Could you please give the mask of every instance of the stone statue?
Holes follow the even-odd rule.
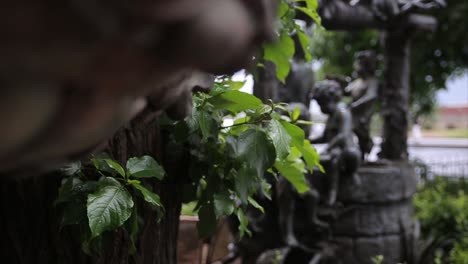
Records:
[[[352,116],[346,105],[340,101],[342,97],[342,89],[336,81],[325,80],[316,84],[313,98],[316,100],[320,107],[322,112],[329,115],[323,135],[315,139],[311,139],[311,143],[327,143],[328,145],[324,153],[321,154],[321,161],[325,167],[326,173],[330,183],[330,186],[326,203],[331,206],[336,202],[340,177],[346,176],[350,176],[358,181],[357,177],[355,173],[360,164],[360,160],[361,154],[357,145],[354,141],[353,126]]]
[[[370,133],[370,122],[375,110],[374,104],[378,96],[379,82],[375,76],[377,61],[375,53],[371,51],[361,51],[356,54],[356,60],[354,65],[358,78],[350,83],[345,89],[345,93],[349,94],[352,99],[350,106],[353,122],[353,130],[358,138],[362,157],[364,160],[365,155],[370,153],[373,146],[373,142]]]
[[[413,10],[422,10],[445,6],[445,0],[319,0],[319,13],[322,19],[322,24],[328,29],[340,29],[353,30],[371,28],[389,28],[393,27],[397,24],[407,20],[411,24],[418,24],[423,21],[422,16],[410,14]],[[403,17],[408,15],[408,19]]]

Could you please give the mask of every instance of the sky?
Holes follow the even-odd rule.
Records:
[[[468,73],[467,73],[459,77],[448,80],[446,84],[447,90],[442,90],[437,93],[437,100],[440,106],[468,105]]]

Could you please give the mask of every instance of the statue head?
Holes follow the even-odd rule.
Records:
[[[343,94],[342,89],[339,83],[333,80],[324,80],[316,83],[313,98],[316,100],[320,107],[322,112],[326,114],[331,114],[336,110],[337,106],[341,99]]]
[[[377,68],[377,57],[374,51],[368,50],[364,50],[366,51],[361,51],[356,53],[355,56],[354,70],[355,70],[357,74],[361,77],[365,77],[374,76]]]

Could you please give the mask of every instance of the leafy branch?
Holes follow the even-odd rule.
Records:
[[[136,196],[140,196],[158,212],[158,222],[161,218],[164,209],[159,196],[152,191],[150,187],[144,185],[143,180],[150,179],[162,180],[165,175],[164,169],[150,156],[134,157],[127,161],[125,168],[106,154],[101,154],[92,158],[91,162],[95,170],[88,175],[83,172],[80,162],[73,163],[61,172],[68,176],[64,181],[59,191],[59,195],[56,201],[56,205],[62,208],[62,226],[74,224],[80,225],[86,231],[83,246],[86,253],[91,253],[92,245],[97,244],[104,233],[122,227],[126,224],[130,227],[138,226],[138,217],[134,201]],[[130,235],[131,249],[135,249],[134,240],[138,231],[125,226],[125,230]],[[92,180],[94,175],[99,175],[99,179]]]

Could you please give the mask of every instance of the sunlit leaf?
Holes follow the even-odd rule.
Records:
[[[231,90],[232,91],[227,91],[220,94],[209,99],[208,102],[212,104],[215,107],[219,109],[225,109],[230,111],[236,113],[250,109],[256,109],[262,105],[262,101],[256,97],[250,94],[239,91]]]
[[[265,212],[263,207],[256,201],[251,197],[249,197],[248,200],[249,204],[250,204],[255,208],[256,208],[262,212],[263,213]]]
[[[282,161],[277,160],[274,165],[275,167],[280,173],[283,176],[292,184],[299,193],[303,193],[309,190],[309,188],[306,182],[304,175],[305,172],[303,162],[300,166],[301,161],[292,162],[288,160]]]
[[[271,44],[264,44],[264,59],[273,62],[276,66],[276,75],[278,79],[284,83],[286,78],[290,71],[290,61],[293,56],[295,51],[294,42],[292,38],[288,34],[285,33],[281,34],[278,42]]]

